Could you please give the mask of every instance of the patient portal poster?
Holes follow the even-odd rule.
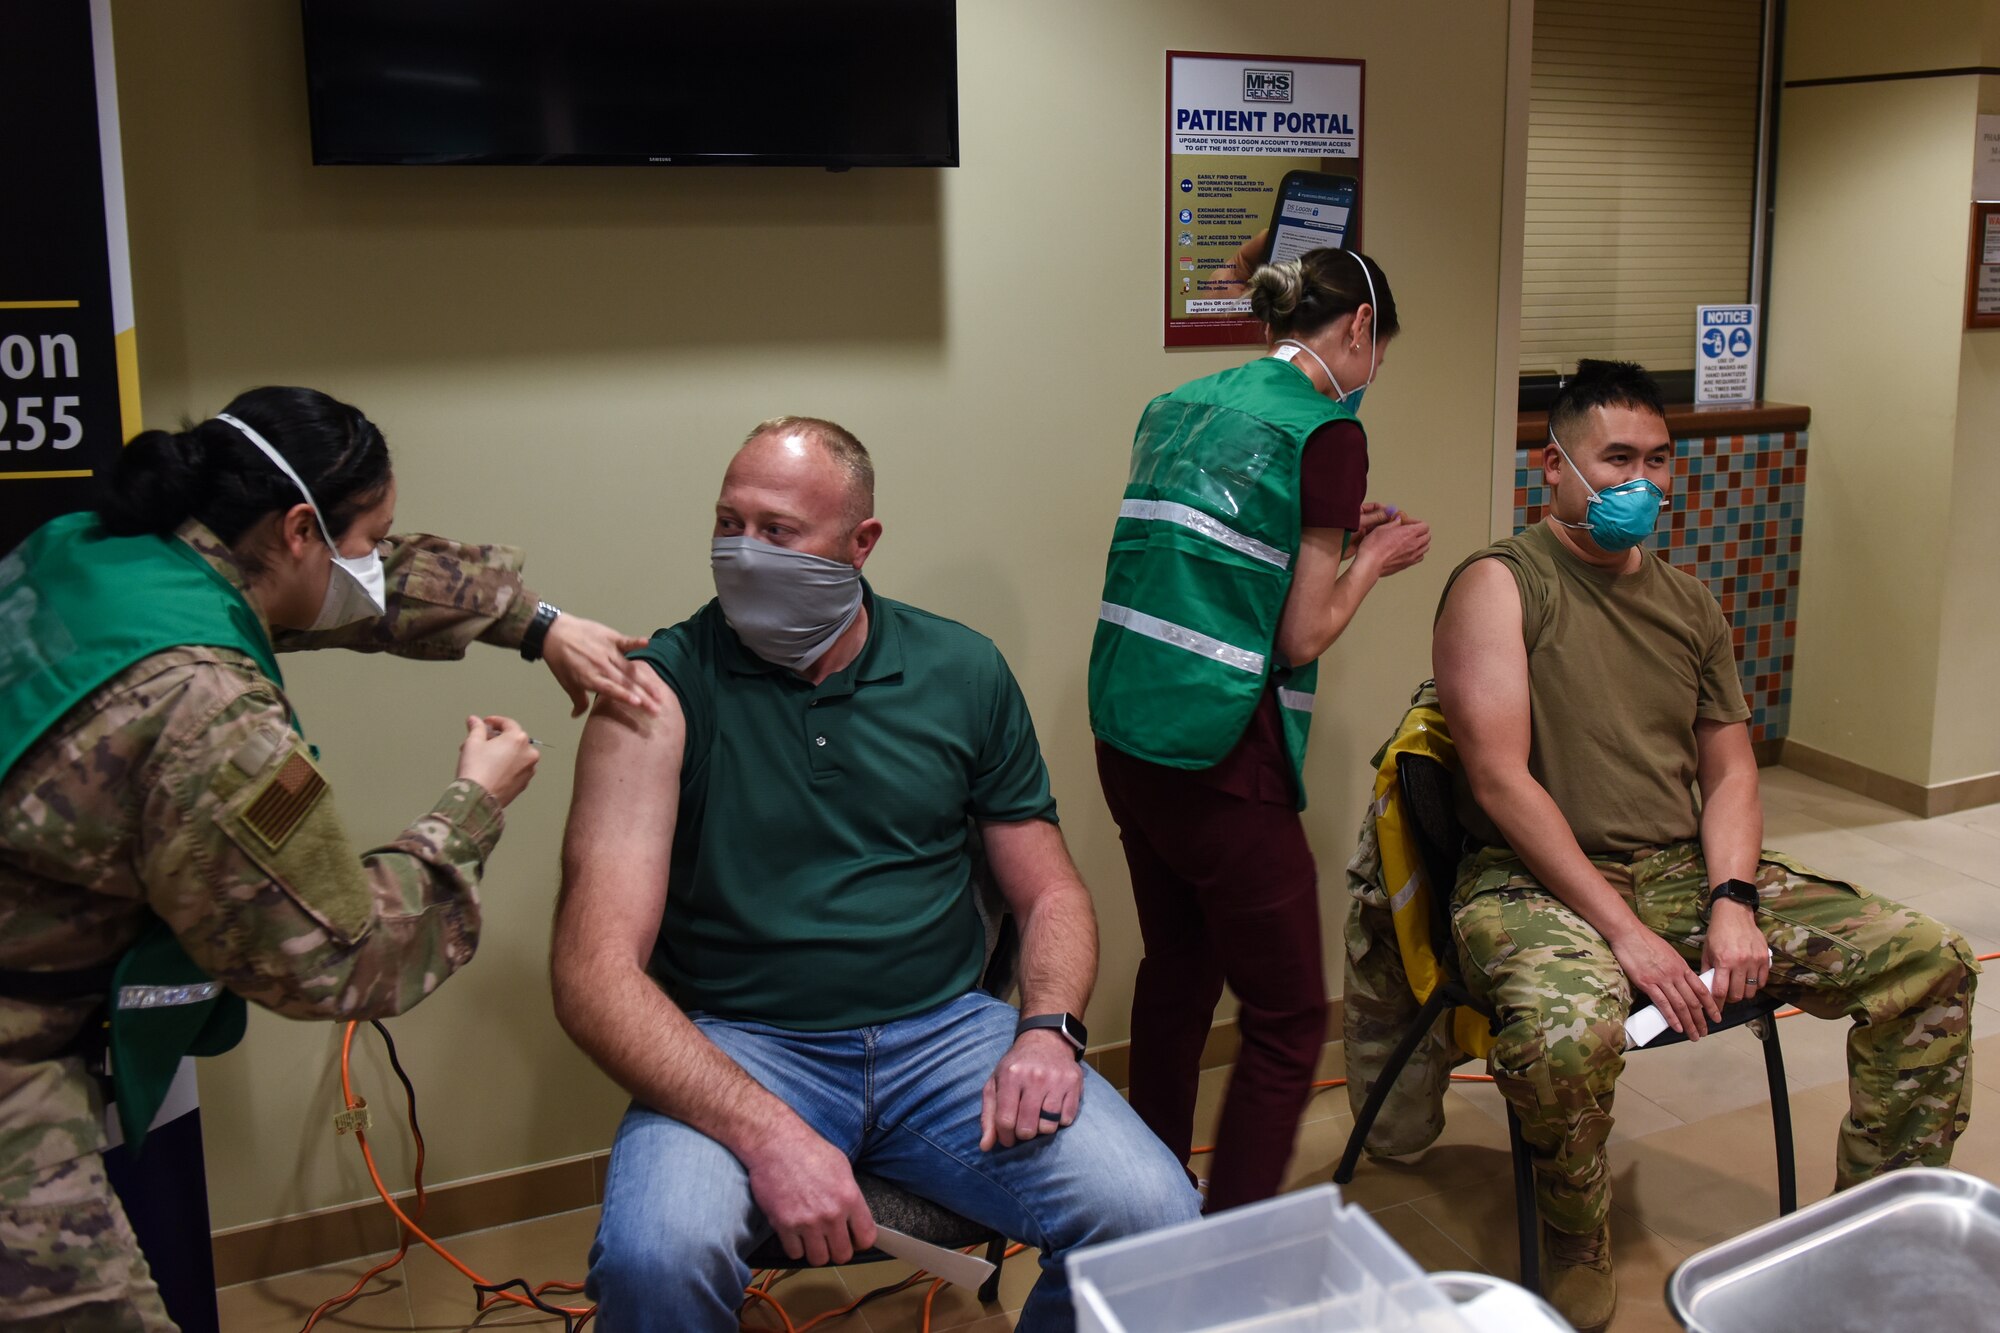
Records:
[[[1165,231],[1165,346],[1258,343],[1264,336],[1243,295],[1241,274],[1230,265],[1240,248],[1289,210],[1299,227],[1281,232],[1292,250],[1317,239],[1358,249],[1364,62],[1331,58],[1167,52]],[[1300,170],[1353,179],[1337,207],[1299,190],[1286,202],[1278,195],[1288,173]]]

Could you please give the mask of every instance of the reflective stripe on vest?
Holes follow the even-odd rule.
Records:
[[[221,993],[221,985],[213,981],[180,985],[126,985],[118,989],[116,1007],[123,1010],[151,1009],[205,1003]]]
[[[1189,383],[1148,403],[1134,432],[1130,471],[1112,535],[1087,677],[1092,733],[1104,744],[1146,762],[1185,771],[1212,767],[1240,742],[1261,704],[1276,706],[1286,756],[1303,807],[1301,771],[1311,721],[1317,663],[1283,667],[1277,656],[1277,633],[1299,557],[1301,530],[1300,464],[1307,439],[1328,422],[1352,418],[1352,411],[1321,396],[1294,366],[1264,357]]]
[[[1204,536],[1232,549],[1281,569],[1288,569],[1291,558],[1286,552],[1230,527],[1219,520],[1188,505],[1159,500],[1129,499],[1120,504],[1120,517],[1172,523]]]
[[[1265,662],[1264,655],[1230,645],[1200,632],[1109,602],[1100,602],[1100,619],[1141,635],[1258,676],[1263,674]]]

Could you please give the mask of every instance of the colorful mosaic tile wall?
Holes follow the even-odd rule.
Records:
[[[1806,431],[1788,431],[1749,435],[1677,439],[1672,506],[1648,544],[1655,553],[1703,580],[1717,597],[1733,628],[1741,682],[1752,711],[1750,730],[1752,741],[1782,738],[1787,733],[1803,516]],[[1539,521],[1547,501],[1539,448],[1520,453],[1514,489],[1514,531]]]

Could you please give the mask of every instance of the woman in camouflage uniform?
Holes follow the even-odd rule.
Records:
[[[391,841],[363,852],[349,838],[287,699],[272,651],[333,647],[454,660],[475,640],[543,657],[580,710],[592,690],[656,707],[650,672],[629,672],[622,653],[645,642],[544,605],[522,585],[518,550],[390,535],[396,488],[383,435],[357,410],[310,389],[263,388],[240,395],[223,415],[176,433],[146,431],[122,451],[99,511],[52,520],[0,565],[0,1326],[161,1330],[172,1326],[104,1172],[105,1108],[98,1081],[109,1027],[123,1111],[137,1096],[140,1066],[171,1070],[184,1050],[229,1045],[242,1026],[241,997],[292,1018],[340,1020],[389,1016],[411,1008],[472,957],[481,920],[476,885],[502,829],[502,810],[530,781],[538,754],[518,724],[503,717],[469,717],[453,780],[434,805]],[[175,966],[140,977],[134,963],[165,956]],[[142,1040],[129,1049],[118,1025],[129,1017]],[[194,986],[132,985],[160,977]],[[172,1007],[191,997],[214,1011]]]

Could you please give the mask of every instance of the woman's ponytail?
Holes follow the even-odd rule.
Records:
[[[105,530],[113,535],[170,534],[189,517],[201,489],[205,449],[195,428],[179,432],[148,430],[135,437],[115,456],[97,509]]]

